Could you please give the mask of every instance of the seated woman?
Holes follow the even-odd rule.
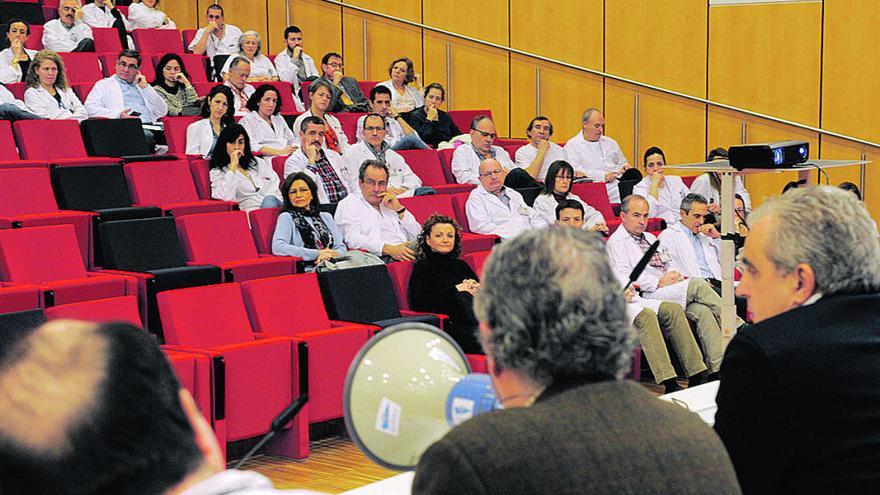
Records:
[[[245,32],[239,37],[238,44],[239,52],[230,56],[222,68],[221,73],[225,77],[228,72],[231,61],[237,56],[244,56],[250,63],[250,74],[247,79],[248,82],[279,81],[277,70],[270,59],[261,53],[262,47],[262,43],[260,35],[256,31],[250,30]]]
[[[74,119],[81,121],[88,118],[88,114],[83,104],[68,85],[63,61],[57,53],[49,50],[43,50],[36,54],[28,69],[26,80],[27,89],[24,96],[25,104],[31,112],[41,117],[49,119]]]
[[[720,194],[721,180],[720,175],[716,172],[706,172],[697,177],[691,185],[690,191],[703,196],[709,201],[710,211],[716,215],[720,215]],[[750,196],[744,186],[743,176],[736,175],[734,181],[734,192],[742,197],[746,205],[746,210],[751,210]],[[715,148],[708,153],[707,161],[725,160],[729,157],[727,150],[723,148]]]
[[[280,155],[289,155],[299,148],[293,144],[298,140],[279,112],[282,105],[282,97],[276,88],[270,85],[264,84],[258,87],[248,101],[246,106],[250,111],[240,120],[240,124],[246,129],[254,149],[265,155],[275,156]]]
[[[247,132],[240,124],[231,124],[220,132],[210,163],[211,198],[237,202],[241,210],[248,211],[260,208],[280,207],[282,203],[278,175],[266,161],[253,156]]]
[[[175,23],[163,11],[159,10],[159,6],[160,0],[141,0],[140,2],[130,4],[128,11],[128,19],[133,29],[146,28],[171,29],[177,29]]]
[[[390,79],[378,84],[386,87],[391,90],[392,98],[391,107],[399,113],[409,112],[425,104],[420,81],[420,76],[414,72],[413,62],[408,57],[402,57],[393,61],[389,67],[389,73]],[[415,86],[410,86],[413,82]]]
[[[570,192],[574,175],[573,167],[567,162],[563,160],[557,160],[552,163],[548,169],[542,193],[534,200],[533,208],[543,216],[550,225],[556,223],[556,209],[559,203],[565,200],[575,200],[582,204],[584,211],[584,222],[583,226],[584,230],[598,231],[608,235],[608,228],[602,214],[587,204],[579,197]]]
[[[447,314],[450,319],[445,325],[446,332],[457,342],[466,354],[483,354],[482,349],[475,335],[478,323],[473,311],[473,299],[480,287],[479,278],[466,262],[460,259],[461,241],[460,229],[453,219],[435,213],[426,220],[417,239],[417,260],[414,265],[408,288],[408,297],[412,310]]]
[[[314,181],[304,172],[297,172],[288,176],[281,188],[283,204],[281,212],[277,220],[272,242],[272,254],[280,256],[292,256],[300,258],[308,263],[307,270],[313,270],[315,266],[346,254],[347,249],[343,241],[343,235],[336,225],[330,213],[318,211],[317,187]]]
[[[37,51],[24,47],[30,35],[30,28],[26,21],[15,19],[9,22],[6,36],[10,46],[0,52],[0,83],[7,84],[19,82],[24,82],[30,64]]]
[[[190,76],[186,71],[181,57],[173,52],[163,56],[155,66],[155,79],[152,83],[157,93],[166,101],[168,108],[167,116],[190,116],[199,114],[200,99],[190,81]]]
[[[189,125],[186,134],[186,155],[200,155],[206,158],[210,158],[214,149],[217,138],[223,128],[234,123],[234,110],[231,104],[233,97],[231,90],[226,85],[218,84],[212,88],[202,103],[201,112],[202,119]]]
[[[680,221],[681,201],[690,191],[679,176],[666,176],[664,172],[665,162],[665,155],[659,147],[649,147],[643,156],[646,176],[634,186],[632,192],[645,198],[649,206],[649,216],[663,218],[669,226]]]
[[[312,116],[321,118],[325,123],[325,128],[323,134],[326,147],[340,154],[345,153],[349,146],[349,141],[338,118],[327,112],[331,102],[332,92],[331,85],[323,79],[319,79],[312,82],[308,89],[311,99],[309,110],[297,116],[292,127],[298,136],[300,131],[302,122],[305,118]]]
[[[435,147],[442,142],[450,141],[454,137],[462,134],[447,113],[440,109],[445,97],[445,89],[438,83],[432,83],[425,87],[424,105],[406,113],[402,113],[401,117],[414,129],[426,144]]]

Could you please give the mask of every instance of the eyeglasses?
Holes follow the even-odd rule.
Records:
[[[478,132],[482,137],[487,138],[493,138],[493,139],[497,137],[497,134],[495,133],[486,132],[475,128],[472,128],[472,130]]]
[[[489,171],[478,174],[482,177],[487,178],[494,176],[499,176],[502,172],[501,168]]]
[[[331,62],[326,64],[327,65],[331,67],[338,68],[343,68],[344,64],[340,62],[339,63],[335,62]]]
[[[364,127],[364,131],[368,132],[379,131],[385,130],[385,127],[381,127],[367,126],[369,127]]]
[[[376,181],[372,179],[366,179],[363,181],[367,186],[372,187],[386,187],[387,185],[387,181]]]
[[[127,64],[121,61],[119,61],[117,65],[122,68],[124,69],[135,70],[139,69],[139,65],[131,64]]]

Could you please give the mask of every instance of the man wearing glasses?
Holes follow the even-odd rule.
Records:
[[[370,108],[368,100],[363,94],[356,80],[352,77],[344,76],[343,70],[344,66],[342,56],[334,52],[328,52],[321,60],[322,77],[317,80],[323,80],[331,86],[332,90],[331,103],[327,110],[332,113],[341,112],[369,112]]]
[[[489,235],[497,235],[504,239],[509,239],[527,230],[544,227],[548,222],[536,211],[527,205],[521,194],[515,190],[504,185],[507,172],[498,160],[488,157],[479,164],[478,173],[480,185],[471,192],[466,203],[466,211],[469,227],[472,232]]]
[[[461,184],[480,184],[482,180],[479,175],[479,168],[482,161],[491,158],[499,163],[504,173],[503,185],[513,188],[541,187],[525,170],[520,168],[512,162],[507,152],[502,147],[492,145],[497,137],[494,123],[487,115],[479,115],[472,120],[470,134],[472,144],[459,146],[453,154],[451,168],[457,182]]]
[[[422,186],[422,181],[411,169],[402,156],[392,149],[385,140],[386,134],[386,122],[382,115],[374,112],[364,117],[363,140],[349,147],[344,154],[343,157],[351,170],[359,169],[360,165],[367,160],[377,160],[385,164],[389,170],[387,191],[394,193],[398,197],[412,197],[417,189]]]

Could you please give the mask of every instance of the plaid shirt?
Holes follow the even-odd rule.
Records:
[[[330,203],[337,203],[348,195],[348,191],[327,158],[323,151],[319,149],[319,156],[314,165],[310,164],[307,166],[308,170],[319,176]]]
[[[664,261],[658,249],[653,255],[648,265],[666,272],[668,265],[666,261]],[[631,233],[627,232],[638,244],[643,253],[647,252],[651,245],[647,240],[644,234],[635,235]]]

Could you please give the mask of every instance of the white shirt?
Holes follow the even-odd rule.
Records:
[[[682,275],[689,277],[705,278],[700,269],[699,262],[694,243],[694,235],[683,223],[679,222],[660,233],[659,238],[662,246],[671,257]],[[712,273],[711,278],[721,280],[722,276],[719,258],[720,254],[720,244],[718,239],[713,239],[699,232],[695,237],[699,243],[709,269]]]
[[[20,65],[17,63],[12,65],[13,54],[10,47],[0,51],[0,83],[7,84],[22,82],[22,73]],[[22,47],[32,61],[37,52],[37,51]]]
[[[280,183],[277,174],[269,164],[261,158],[255,158],[257,165],[256,169],[252,168],[246,172],[240,168],[234,173],[230,171],[228,166],[221,169],[211,169],[210,173],[211,189],[211,197],[215,199],[237,202],[241,210],[246,211],[258,209],[266,196],[273,196],[281,200]]]
[[[384,140],[389,146],[393,146],[395,144],[404,136],[404,132],[399,122],[395,119],[385,116],[384,118],[386,126],[386,135]],[[366,116],[365,114],[358,119],[356,126],[356,141],[360,142],[364,140],[363,131],[364,123]]]
[[[251,142],[251,150],[258,151],[263,147],[269,147],[279,149],[292,144],[297,144],[297,139],[280,114],[270,116],[271,126],[260,116],[258,112],[249,112],[239,122],[246,130]]]
[[[568,140],[564,148],[570,163],[576,171],[582,172],[589,178],[598,182],[605,182],[605,177],[607,173],[619,171],[622,166],[628,162],[616,141],[610,137],[602,135],[599,140],[594,142],[585,140],[582,133],[580,132]],[[605,183],[609,198],[612,203],[619,203],[621,199],[618,188],[618,180]]]
[[[541,181],[545,180],[548,169],[552,163],[559,160],[568,161],[565,150],[560,146],[553,142],[549,142],[549,147],[536,178]],[[538,149],[530,143],[518,148],[515,154],[515,161],[517,166],[524,169],[528,169],[531,164],[537,157],[538,153]]]
[[[47,90],[40,86],[33,88],[28,88],[25,92],[24,98],[25,104],[30,112],[47,119],[75,119],[79,121],[83,121],[89,117],[86,109],[71,88],[61,89],[56,87],[56,91],[60,94],[61,100],[60,104]]]
[[[336,117],[329,113],[325,113],[323,119],[328,126],[335,132],[339,145],[339,149],[340,153],[344,154],[350,145],[349,144],[348,138],[344,131],[340,122]],[[301,124],[304,119],[313,115],[310,109],[296,117],[292,129],[297,136],[301,136]]]
[[[283,495],[321,495],[317,492],[302,490],[276,490],[269,479],[257,472],[229,469],[215,474],[208,478],[186,489],[181,495],[270,495],[274,494]]]
[[[415,189],[422,185],[422,181],[411,169],[400,154],[393,150],[387,149],[385,153],[386,164],[389,170],[388,187],[392,188],[406,187],[408,190],[401,194],[397,197],[411,197]],[[366,160],[376,160],[375,156],[366,141],[362,141],[349,147],[343,156],[350,170],[359,171],[362,163]]]
[[[545,220],[549,224],[555,223],[556,219],[556,210],[558,203],[554,197],[549,194],[541,193],[534,201],[533,207]],[[602,214],[583,201],[580,197],[569,192],[566,197],[566,199],[578,201],[584,207],[584,229],[589,229],[600,223],[605,224],[607,223]]]
[[[83,16],[81,21],[93,28],[107,28],[112,27],[116,19],[111,13],[111,9],[105,5],[101,9],[94,3],[90,3],[82,6],[82,10]],[[133,27],[124,14],[120,11],[121,18],[125,27],[126,31],[130,31]]]
[[[500,197],[487,191],[481,184],[470,192],[466,204],[466,213],[470,230],[475,233],[490,235],[497,235],[504,239],[512,238],[524,231],[544,227],[548,225],[542,216],[532,208],[527,206],[521,194],[514,190],[506,187],[502,188],[502,194],[506,194],[509,199],[509,206],[504,203]]]
[[[115,76],[111,76],[97,82],[87,97],[85,105],[89,118],[101,117],[114,119],[119,117],[120,113],[126,108],[122,90],[120,85],[124,84]],[[160,118],[167,115],[167,102],[155,90],[151,84],[143,88],[135,84],[135,86],[144,100],[144,104],[147,112],[139,117],[143,122],[148,123],[158,122]]]
[[[275,56],[275,65],[279,76],[281,80],[289,82],[294,85],[294,89],[298,90],[302,81],[298,80],[299,64],[304,64],[304,69],[307,77],[318,77],[319,75],[313,59],[304,52],[301,52],[301,59],[293,60],[288,48]]]
[[[128,11],[128,17],[133,29],[144,28],[176,29],[176,25],[163,11],[153,8],[148,7],[141,2],[130,4]]]
[[[391,107],[400,112],[407,112],[424,105],[424,97],[421,91],[417,88],[408,85],[404,85],[404,94],[402,95],[395,89],[391,80],[384,81],[377,84],[386,87],[391,91]]]
[[[250,73],[249,77],[268,77],[273,78],[278,76],[277,70],[271,60],[263,54],[260,54],[255,56],[253,60],[249,60],[250,64]],[[234,54],[227,58],[221,70],[221,74],[225,75],[228,71],[231,63],[234,59],[240,57],[247,58],[244,54],[239,52]]]
[[[452,159],[451,168],[454,176],[458,184],[479,184],[479,165],[482,160],[477,154],[472,145],[468,144],[462,144],[454,151]],[[510,159],[509,155],[503,148],[496,146],[491,146],[495,153],[495,158],[506,170],[511,170],[515,165]]]
[[[655,198],[649,194],[650,186],[650,176],[646,176],[638,183],[633,187],[633,193],[644,197],[647,201],[649,205],[649,215],[652,217],[659,217],[665,219],[669,227],[670,226],[680,221],[680,215],[681,201],[690,191],[684,184],[679,176],[665,175],[664,185],[658,189],[658,194],[659,198]]]
[[[215,33],[211,33],[206,46],[205,56],[206,54],[210,59],[216,55],[231,55],[238,52],[238,41],[242,33],[240,29],[235,26],[226,23],[223,38],[218,38]],[[205,28],[200,28],[188,47],[191,52],[205,34]]]
[[[712,188],[709,173],[704,173],[697,177],[691,185],[690,190],[693,193],[702,195],[710,203],[721,205],[720,192]],[[742,197],[747,211],[751,211],[751,205],[750,196],[744,186],[743,176],[737,175],[734,178],[734,192]]]
[[[21,109],[27,111],[31,111],[26,105],[23,101],[16,99],[14,95],[4,86],[0,83],[0,104],[12,104]]]
[[[186,133],[186,149],[185,151],[187,155],[199,155],[206,157],[211,151],[214,145],[215,140],[212,126],[208,117],[188,125]]]
[[[323,181],[319,175],[308,168],[309,163],[307,157],[302,149],[299,149],[291,154],[285,162],[284,169],[284,175],[285,179],[291,174],[297,172],[303,172],[310,176],[316,183],[318,191],[318,199],[320,203],[330,203],[329,198],[324,188]],[[349,168],[343,157],[334,151],[327,149],[323,149],[325,155],[336,174],[350,195],[355,194],[359,194],[359,189],[357,185],[358,175],[358,170]]]
[[[368,203],[359,189],[354,191],[338,203],[334,219],[338,227],[342,230],[346,243],[350,249],[364,249],[381,257],[384,244],[395,245],[415,240],[422,228],[409,211],[404,212],[402,220],[395,211],[382,204],[378,210]]]
[[[649,263],[636,282],[645,298],[678,303],[684,308],[686,304],[688,280],[683,280],[677,283],[659,288],[659,279],[671,270],[680,271],[662,245],[657,252],[667,264],[666,270],[654,267]],[[621,226],[607,239],[606,246],[612,267],[617,273],[619,279],[628,281],[631,272],[644,254],[637,241]],[[657,238],[645,231],[644,236],[649,244],[653,244]]]
[[[54,19],[43,24],[42,44],[46,49],[58,52],[70,52],[74,50],[81,40],[88,38],[93,39],[91,28],[81,20],[75,21],[74,25],[71,29],[67,29],[59,19]]]
[[[240,91],[228,82],[223,84],[230,88],[234,97],[234,103],[233,101],[236,116],[241,116],[245,115],[250,111],[246,109],[247,100],[252,96],[255,91],[255,87],[246,83],[241,91]]]

